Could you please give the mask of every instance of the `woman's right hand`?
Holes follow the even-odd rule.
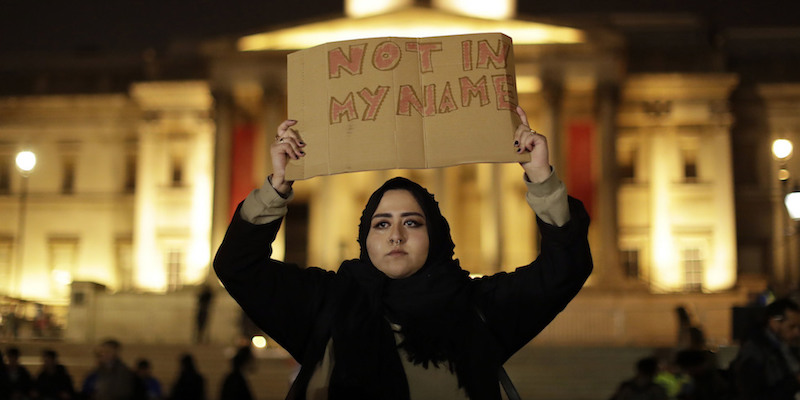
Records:
[[[290,128],[298,122],[294,120],[285,120],[278,128],[275,140],[272,144],[270,149],[270,153],[272,161],[273,171],[271,182],[272,186],[281,194],[288,194],[291,189],[293,181],[287,181],[285,178],[285,171],[290,159],[298,159],[306,155],[302,148],[306,146],[297,132]]]

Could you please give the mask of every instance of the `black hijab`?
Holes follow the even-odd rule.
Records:
[[[372,194],[361,216],[358,241],[361,247],[360,259],[343,262],[337,275],[341,299],[332,324],[335,363],[330,383],[329,395],[331,399],[379,398],[384,399],[409,399],[408,384],[399,358],[391,323],[399,325],[403,340],[399,345],[407,354],[409,361],[427,368],[433,367],[446,368],[457,375],[459,385],[474,399],[474,375],[487,364],[471,354],[470,348],[481,341],[474,337],[477,314],[472,305],[468,273],[460,268],[458,261],[454,259],[454,247],[449,226],[432,194],[419,185],[407,179],[398,177],[389,180]],[[373,265],[368,255],[366,241],[372,218],[384,194],[390,190],[407,190],[412,194],[424,212],[429,240],[429,252],[425,263],[417,272],[407,278],[393,279],[386,276]]]

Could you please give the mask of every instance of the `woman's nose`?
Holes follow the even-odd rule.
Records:
[[[391,229],[389,237],[389,242],[392,244],[398,244],[404,241],[404,232],[403,232],[401,227],[397,225],[394,225]]]

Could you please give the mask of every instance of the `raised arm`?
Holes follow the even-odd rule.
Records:
[[[478,280],[478,302],[483,311],[492,330],[510,356],[534,337],[552,321],[558,313],[562,311],[583,286],[593,267],[587,236],[588,232],[589,218],[581,202],[567,196],[566,189],[550,166],[546,138],[530,128],[524,110],[517,108],[522,124],[516,129],[514,145],[519,153],[531,152],[531,160],[520,164],[525,172],[525,179],[528,190],[525,198],[536,214],[541,238],[541,252],[535,261],[510,273],[501,273]],[[530,246],[532,243],[518,243],[519,246]]]
[[[310,337],[318,313],[323,303],[327,288],[334,273],[315,268],[303,268],[272,259],[272,244],[279,229],[283,217],[287,212],[287,204],[292,199],[291,183],[284,179],[285,166],[289,159],[302,157],[300,148],[304,147],[297,133],[290,129],[295,121],[285,121],[278,130],[278,135],[271,148],[274,172],[261,187],[250,193],[237,210],[215,257],[214,266],[216,273],[230,294],[256,324],[291,353],[297,360],[302,360],[302,354]]]
[[[551,167],[549,161],[548,147],[546,137],[531,129],[525,111],[518,105],[516,110],[522,122],[515,131],[514,140],[515,138],[514,146],[520,154],[527,152],[531,153],[531,161],[520,163],[525,172],[527,181],[535,183],[539,183],[545,181],[551,174]]]
[[[298,122],[294,120],[285,120],[279,127],[274,141],[270,149],[273,171],[271,181],[272,185],[280,194],[285,195],[290,192],[293,181],[285,180],[285,169],[290,159],[298,159],[306,155],[303,149],[306,145],[302,140],[298,132],[290,128]]]

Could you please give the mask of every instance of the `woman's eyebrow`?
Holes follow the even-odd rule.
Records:
[[[423,214],[418,212],[413,211],[411,212],[404,212],[400,214],[401,217],[414,216],[418,216],[424,219],[425,218]],[[378,214],[374,214],[372,218],[372,219],[379,218],[388,218],[392,217],[392,213],[382,213]]]

